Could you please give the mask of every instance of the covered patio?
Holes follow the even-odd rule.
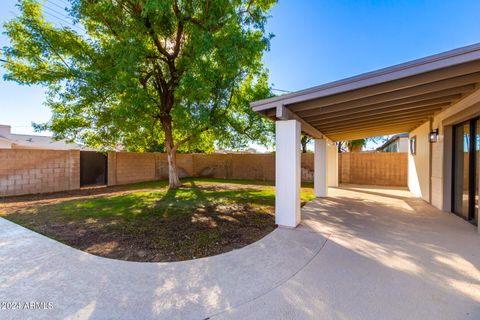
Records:
[[[452,169],[452,126],[464,118],[473,119],[480,115],[480,43],[338,81],[296,92],[251,103],[254,110],[276,121],[276,214],[277,224],[288,227],[296,227],[300,222],[300,136],[301,132],[315,139],[315,167],[314,180],[316,197],[328,196],[328,187],[338,187],[338,155],[335,142],[408,132],[415,139],[415,152],[409,155],[409,187],[414,194],[444,211],[452,211]],[[428,142],[431,133],[435,135],[435,144]]]
[[[1,218],[0,219],[0,301],[38,301],[51,303],[52,308],[24,310],[0,310],[0,319],[111,319],[317,319],[430,319],[435,320],[480,319],[480,256],[478,252],[480,241],[475,228],[458,217],[440,211],[402,189],[357,186],[330,188],[328,197],[314,200],[302,208],[303,221],[296,229],[278,228],[261,240],[244,248],[212,257],[173,263],[141,263],[102,258],[77,250]]]

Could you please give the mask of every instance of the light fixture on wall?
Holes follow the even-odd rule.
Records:
[[[410,138],[410,151],[411,155],[416,155],[416,136],[414,136]]]
[[[434,130],[429,133],[429,142],[432,143],[436,143],[438,140],[439,129],[438,128]]]

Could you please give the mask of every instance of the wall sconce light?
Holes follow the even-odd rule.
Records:
[[[438,128],[434,130],[429,133],[429,142],[432,143],[436,143],[438,140],[439,129]]]

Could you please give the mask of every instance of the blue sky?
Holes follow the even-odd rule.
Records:
[[[426,0],[422,1],[408,0],[371,1],[363,0],[280,0],[274,9],[266,30],[276,35],[271,44],[271,51],[266,54],[264,59],[266,67],[270,70],[270,80],[275,88],[291,91],[298,90],[347,77],[478,42],[480,42],[480,2],[472,0]],[[23,87],[13,83],[6,82],[1,79],[0,84],[0,124],[12,124],[14,133],[32,133],[30,123],[48,121],[50,114],[43,104],[43,89],[36,87]],[[15,0],[2,0],[0,11],[0,20],[1,24],[15,14]],[[51,2],[62,5],[63,0],[47,0],[47,5],[54,8]],[[0,35],[0,46],[6,45],[8,40],[5,36]],[[56,21],[50,15],[49,20]]]

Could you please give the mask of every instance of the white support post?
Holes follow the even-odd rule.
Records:
[[[327,162],[327,169],[328,167],[327,175],[328,187],[338,187],[338,150],[337,146],[334,141],[327,140],[327,157],[328,155]]]
[[[300,201],[301,173],[301,147],[300,140],[301,124],[296,120],[287,120],[283,121],[276,121],[276,155],[275,159],[276,171],[276,185],[275,216],[276,224],[281,226],[294,228],[300,223],[301,215]]]
[[[328,197],[327,160],[327,139],[315,139],[314,149],[314,193],[316,197]]]

